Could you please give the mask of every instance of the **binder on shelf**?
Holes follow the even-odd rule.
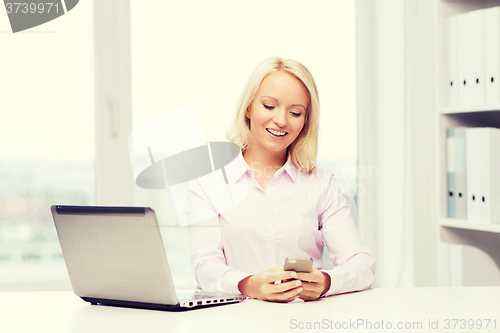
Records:
[[[471,31],[471,36],[470,40],[472,43],[470,46],[472,55],[470,68],[472,81],[470,86],[471,90],[472,104],[485,104],[485,85],[484,72],[485,68],[484,51],[484,10],[477,10],[468,13]]]
[[[447,82],[448,90],[448,106],[458,106],[458,91],[459,87],[458,82],[458,31],[457,16],[450,16],[447,20]]]
[[[466,127],[454,127],[455,161],[455,196],[456,212],[455,214],[457,219],[467,219],[466,208],[467,207],[466,202],[467,194],[466,185],[466,160],[465,141],[465,137]]]
[[[467,198],[467,218],[469,221],[487,224],[500,224],[500,150],[500,129],[496,128],[466,128],[466,176]]]
[[[456,218],[456,206],[455,167],[455,145],[454,128],[448,128],[447,131],[447,191],[447,214],[448,218]]]
[[[470,87],[471,85],[471,71],[472,51],[470,48],[471,41],[470,43],[471,30],[470,26],[472,22],[469,18],[469,13],[464,13],[457,15],[457,26],[458,37],[457,41],[458,53],[458,73],[459,77],[458,90],[458,97],[459,105],[468,105],[472,104],[472,95]]]
[[[484,24],[485,38],[484,40],[485,48],[485,103],[490,104],[495,104],[500,103],[500,7],[493,7],[484,10]]]
[[[459,105],[469,105],[484,104],[485,100],[484,81],[484,10],[477,10],[457,15],[458,33],[458,68],[460,84],[459,87]]]

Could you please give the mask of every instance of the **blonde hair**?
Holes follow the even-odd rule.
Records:
[[[294,164],[304,172],[308,172],[315,168],[317,163],[318,136],[319,124],[319,97],[314,79],[308,69],[299,62],[289,59],[284,59],[277,57],[270,57],[261,62],[254,70],[249,79],[237,103],[236,112],[236,117],[233,126],[227,131],[226,136],[229,141],[239,145],[242,149],[246,149],[251,138],[250,127],[250,120],[245,116],[245,112],[252,103],[260,87],[261,82],[271,73],[279,71],[287,73],[292,75],[301,81],[308,90],[310,97],[310,102],[306,110],[304,127],[301,132],[292,144],[288,147],[288,151]]]

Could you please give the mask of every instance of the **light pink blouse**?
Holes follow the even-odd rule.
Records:
[[[277,171],[264,192],[254,177],[254,171],[248,166],[241,153],[223,169],[190,182],[187,198],[187,217],[190,225],[189,230],[192,264],[197,283],[203,290],[239,293],[238,283],[247,276],[257,274],[274,266],[283,267],[286,257],[312,257],[313,267],[329,274],[331,278],[331,286],[325,296],[370,288],[373,283],[376,263],[369,250],[362,242],[348,205],[332,174],[321,168],[312,173],[305,173],[299,170],[289,158],[283,167]],[[321,270],[324,244],[335,267],[330,270]]]

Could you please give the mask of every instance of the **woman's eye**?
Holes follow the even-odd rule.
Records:
[[[301,113],[291,112],[292,116],[297,117],[301,116]]]
[[[274,108],[274,106],[266,105],[264,103],[264,107],[269,110],[273,110]]]

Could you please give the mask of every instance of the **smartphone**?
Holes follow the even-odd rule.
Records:
[[[286,271],[307,272],[311,272],[312,270],[313,261],[312,258],[306,257],[287,257],[285,261],[284,270]]]

